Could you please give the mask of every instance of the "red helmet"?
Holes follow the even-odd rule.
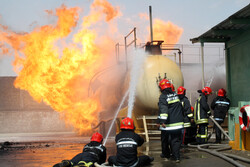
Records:
[[[212,89],[209,87],[205,87],[202,89],[202,93],[204,93],[206,95],[210,95],[212,93]]]
[[[159,84],[160,89],[163,90],[167,88],[171,88],[171,83],[166,79],[162,79]]]
[[[120,127],[120,129],[127,129],[134,130],[135,128],[134,129],[134,124],[133,119],[132,119],[128,117],[124,118],[121,122]]]
[[[103,140],[103,136],[99,133],[97,132],[93,134],[91,138],[91,141],[95,141],[101,143]]]
[[[180,86],[177,90],[177,94],[184,95],[185,95],[186,91],[186,89],[182,86]]]
[[[226,90],[225,90],[222,88],[218,90],[218,96],[225,96],[226,94]]]

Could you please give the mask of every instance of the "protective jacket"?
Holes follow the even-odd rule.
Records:
[[[208,116],[212,115],[211,114],[211,112],[208,104],[207,103],[207,96],[206,96],[202,93],[201,93],[199,98],[196,100],[194,108],[194,120],[196,124],[199,124],[208,123]]]
[[[159,112],[157,122],[157,123],[162,124],[164,123],[166,126],[165,128],[161,126],[160,129],[161,130],[174,130],[181,129],[184,127],[183,116],[183,108],[180,102],[178,95],[169,88],[167,88],[163,90],[162,93],[159,98],[159,104],[158,102]]]
[[[72,157],[71,163],[72,161],[73,165],[81,164],[88,164],[88,166],[94,166],[94,163],[97,162],[99,164],[101,164],[105,162],[106,160],[106,148],[100,143],[95,141],[91,141],[91,142],[85,145],[83,149],[83,152],[77,155],[73,158]]]
[[[131,130],[122,130],[118,135],[117,134],[115,139],[117,147],[116,161],[116,165],[119,166],[128,166],[132,167],[133,166],[137,166],[138,162],[137,151],[137,147],[141,146],[144,142],[144,139],[133,131]]]
[[[230,105],[230,101],[227,97],[223,96],[216,96],[218,97],[214,98],[211,104],[211,109],[215,110],[214,111],[214,116],[215,120],[220,121],[224,121],[227,111],[228,112]]]
[[[183,109],[184,123],[184,127],[189,127],[191,126],[191,122],[190,122],[193,117],[193,113],[191,111],[191,107],[190,102],[186,96],[181,94],[179,95],[178,95],[180,99],[180,101],[182,105],[184,110]]]

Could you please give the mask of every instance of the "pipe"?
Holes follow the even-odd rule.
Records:
[[[203,89],[205,85],[204,72],[204,44],[205,43],[201,42],[201,59],[202,63],[201,61],[202,65],[202,87]]]
[[[135,49],[137,47],[136,44],[136,39],[137,41],[136,36],[136,27],[134,27],[134,43]]]
[[[149,11],[150,25],[150,30],[151,38],[151,42],[153,42],[153,31],[152,18],[152,10],[150,5],[149,7]]]
[[[179,49],[178,55],[179,53],[179,67],[181,70],[181,53],[182,53]]]
[[[127,53],[127,42],[126,38],[128,37],[124,37],[125,43],[125,57],[126,67],[126,71],[128,71],[128,66]]]
[[[180,49],[178,48],[162,48],[162,50],[178,50],[179,60],[179,67],[181,70],[181,53],[182,53]]]

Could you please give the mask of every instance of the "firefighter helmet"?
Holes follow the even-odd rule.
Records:
[[[95,141],[101,143],[103,140],[103,136],[99,133],[97,132],[93,134],[91,138],[91,141]]]
[[[222,88],[218,90],[218,96],[222,96],[222,97],[226,95],[226,90]]]
[[[163,90],[167,88],[171,88],[171,83],[166,79],[162,79],[159,84],[160,89]]]
[[[202,93],[205,95],[210,95],[212,93],[212,89],[209,87],[205,87],[202,89]]]
[[[177,94],[184,95],[186,94],[186,89],[182,86],[180,86],[177,90]]]
[[[133,119],[132,119],[128,117],[124,118],[121,122],[120,127],[120,129],[127,129],[134,130],[135,129]]]

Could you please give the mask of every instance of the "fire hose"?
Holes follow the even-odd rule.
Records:
[[[238,156],[232,154],[224,153],[219,153],[218,151],[228,150],[232,148],[231,147],[227,145],[216,144],[212,144],[194,145],[189,145],[191,144],[187,145],[190,147],[194,147],[201,151],[203,151],[221,158],[238,167],[243,167],[245,166],[233,160],[236,159],[250,164],[250,160],[249,159]],[[216,122],[212,116],[209,117],[215,124],[223,133],[230,141],[232,140],[219,124]],[[209,147],[215,149],[213,150],[209,149]]]
[[[223,129],[217,122],[217,120],[216,122],[212,116],[209,117],[216,125],[223,133],[231,142],[232,140],[228,135]]]
[[[197,148],[198,150],[203,151],[216,156],[221,158],[236,166],[237,167],[245,167],[245,166],[233,160],[235,159],[243,161],[250,164],[250,160],[249,159],[240,157],[232,154],[224,153],[220,153],[219,151],[227,150],[231,149],[231,147],[225,144],[224,145],[220,144],[208,144],[196,145],[192,145],[188,144],[189,147]],[[213,148],[213,150],[212,150],[208,148]]]

